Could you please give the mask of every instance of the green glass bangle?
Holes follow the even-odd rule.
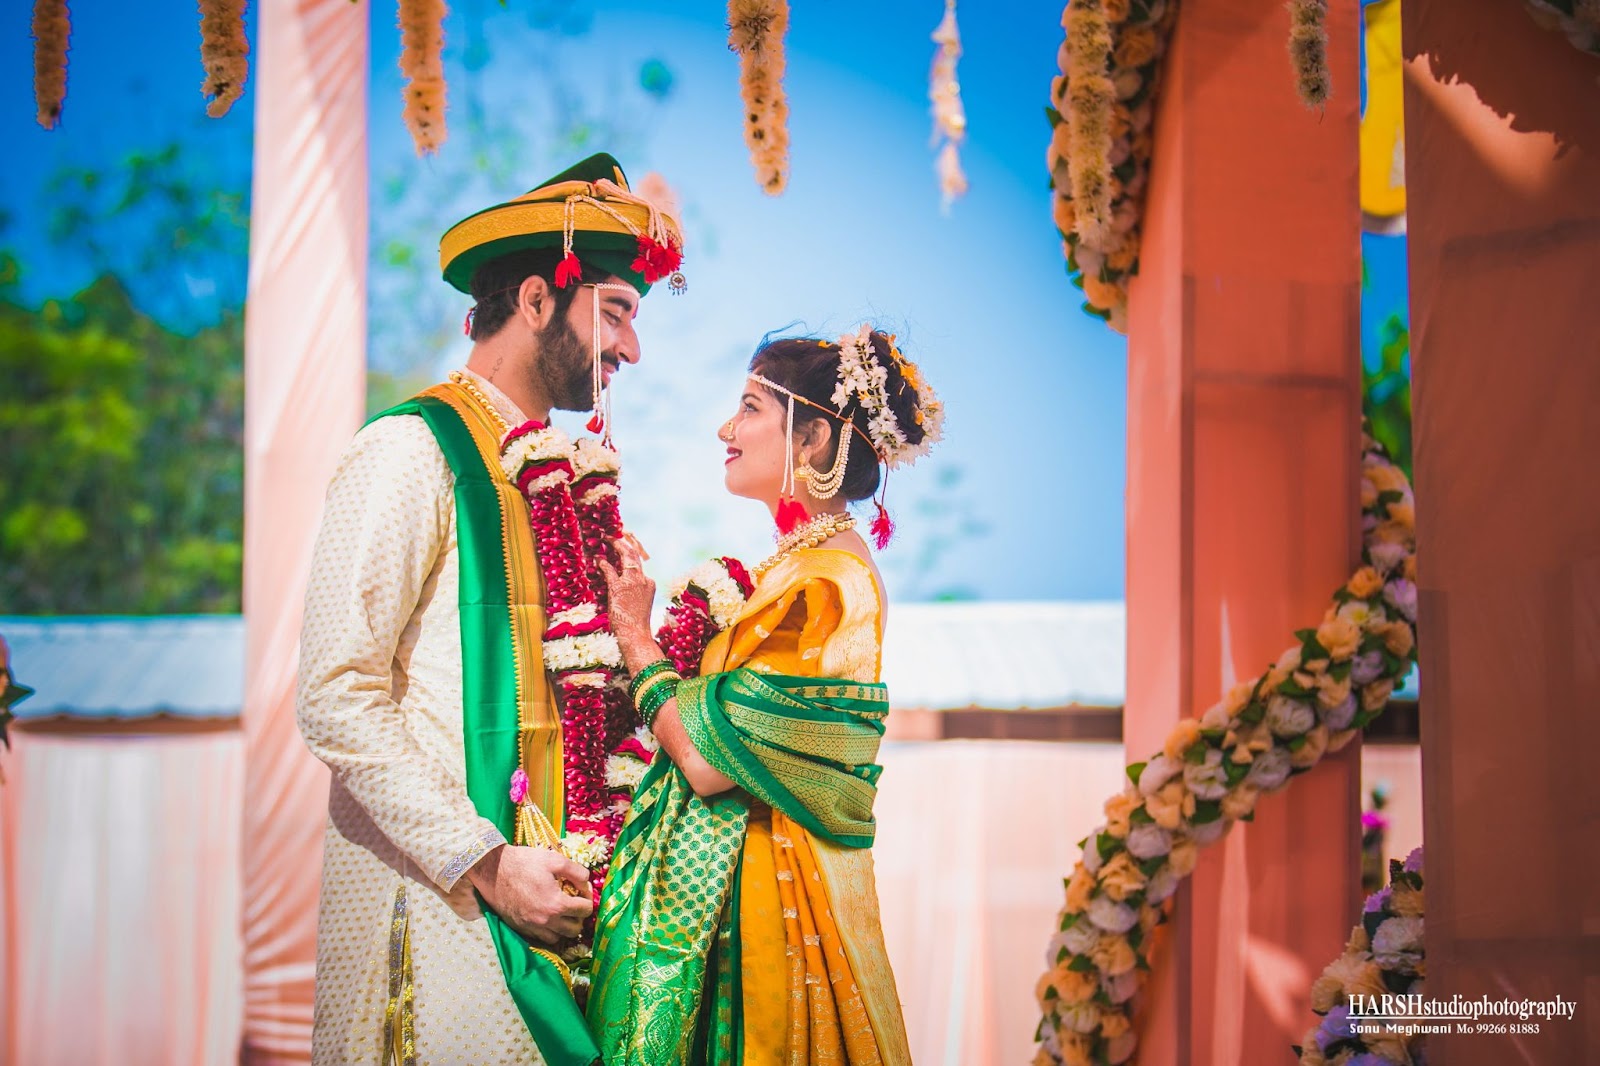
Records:
[[[631,679],[628,690],[630,701],[637,704],[639,693],[649,681],[665,672],[674,669],[672,661],[666,657],[652,662],[641,668]]]
[[[675,697],[681,677],[663,677],[660,682],[644,692],[637,707],[646,725],[652,725],[661,708]]]

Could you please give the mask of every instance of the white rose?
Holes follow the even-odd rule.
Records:
[[[1393,606],[1408,621],[1415,622],[1417,613],[1417,588],[1413,582],[1400,577],[1387,585],[1382,593],[1385,601]]]
[[[1380,573],[1392,572],[1403,563],[1406,553],[1406,548],[1403,544],[1386,542],[1372,545],[1369,550],[1368,554],[1373,566]]]
[[[1378,679],[1383,673],[1384,665],[1381,651],[1374,650],[1356,655],[1352,660],[1351,681],[1354,687],[1360,688]]]
[[[1233,825],[1233,820],[1223,817],[1214,821],[1200,825],[1191,827],[1188,834],[1190,839],[1197,845],[1203,847],[1215,842],[1227,833]]]
[[[1082,861],[1085,868],[1090,874],[1097,874],[1103,863],[1097,842],[1099,834],[1105,831],[1105,826],[1101,825],[1090,832],[1082,850]]]
[[[1201,763],[1186,763],[1184,767],[1184,779],[1187,787],[1199,800],[1220,800],[1228,791],[1223,754],[1220,750],[1208,748]]]
[[[1300,668],[1302,652],[1301,646],[1297,645],[1286,650],[1280,657],[1275,665],[1275,669],[1288,673],[1292,673]]]
[[[1141,773],[1138,788],[1144,796],[1152,796],[1175,777],[1183,772],[1183,764],[1179,761],[1168,759],[1163,753],[1150,759]]]
[[[1113,977],[1102,977],[1101,986],[1112,1003],[1117,1004],[1125,1003],[1135,995],[1139,988],[1139,971],[1135,969]]]
[[[1091,1001],[1076,1003],[1066,1003],[1058,1001],[1058,1019],[1062,1026],[1075,1032],[1085,1034],[1092,1032],[1098,1027],[1100,1016],[1100,1008]]]
[[[1337,613],[1338,617],[1355,625],[1359,628],[1367,629],[1386,620],[1381,610],[1373,607],[1363,600],[1352,600],[1341,606]]]
[[[1061,945],[1074,955],[1088,955],[1100,939],[1099,930],[1089,921],[1080,918],[1071,928],[1058,934]],[[1054,966],[1054,952],[1048,962]]]
[[[1305,733],[1316,724],[1316,714],[1308,703],[1279,694],[1272,697],[1267,706],[1265,721],[1273,735],[1280,737],[1294,737]]]
[[[1357,710],[1358,702],[1354,694],[1350,694],[1336,707],[1324,711],[1323,716],[1324,723],[1331,732],[1338,732],[1350,727]]]
[[[1182,881],[1169,866],[1163,866],[1150,880],[1146,888],[1145,895],[1146,901],[1153,905],[1160,904],[1173,895]]]
[[[1171,848],[1171,836],[1169,832],[1157,825],[1146,824],[1131,829],[1126,841],[1126,847],[1129,853],[1137,859],[1144,860],[1167,854]]]
[[[1138,915],[1133,907],[1115,901],[1106,896],[1098,896],[1091,900],[1086,912],[1089,921],[1103,931],[1119,934],[1126,933],[1138,923]]]
[[[1231,724],[1232,718],[1223,702],[1219,702],[1208,709],[1200,720],[1200,725],[1203,730],[1226,730]]]
[[[1402,970],[1413,969],[1423,950],[1423,933],[1424,925],[1422,917],[1394,917],[1386,920],[1378,926],[1372,940],[1372,952],[1375,961],[1383,968]]]
[[[1289,777],[1291,769],[1291,753],[1283,746],[1276,746],[1258,755],[1253,761],[1246,780],[1264,791],[1273,791],[1282,787]]]

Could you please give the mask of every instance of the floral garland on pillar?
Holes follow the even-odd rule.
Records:
[[[1084,310],[1107,321],[1115,330],[1126,333],[1128,285],[1138,268],[1141,215],[1153,148],[1154,105],[1164,56],[1177,13],[1177,0],[1069,0],[1061,20],[1067,36],[1057,55],[1062,74],[1053,80],[1047,113],[1053,129],[1046,160],[1052,190],[1054,222],[1061,236],[1071,281],[1085,293]]]
[[[1327,752],[1340,750],[1385,708],[1394,687],[1415,662],[1416,573],[1413,495],[1407,478],[1373,439],[1365,437],[1362,467],[1363,565],[1339,591],[1319,625],[1295,633],[1296,643],[1263,675],[1237,685],[1199,718],[1182,718],[1158,754],[1128,768],[1129,785],[1105,804],[1106,822],[1085,838],[1082,857],[1066,884],[1066,900],[1036,993],[1042,1012],[1035,1063],[1080,1065],[1129,1063],[1135,1055],[1134,1003],[1149,969],[1150,933],[1165,920],[1168,901],[1195,867],[1199,849],[1225,836],[1235,821],[1251,820],[1260,795],[1283,788],[1292,776],[1312,769]]]
[[[67,0],[35,0],[31,27],[34,40],[34,87],[37,122],[46,130],[54,129],[60,120],[66,92],[67,57],[71,31],[70,13]]]
[[[728,0],[729,48],[740,56],[745,139],[762,190],[773,197],[782,193],[786,185],[788,172],[788,107],[782,83],[785,66],[784,38],[790,14],[786,0]]]
[[[1306,1034],[1303,1045],[1293,1048],[1302,1066],[1412,1066],[1423,1062],[1426,1034],[1397,1032],[1355,1032],[1352,1021],[1353,997],[1362,996],[1363,1014],[1376,1015],[1382,996],[1425,995],[1423,848],[1418,847],[1404,861],[1390,860],[1390,885],[1370,895],[1365,902],[1361,924],[1353,929],[1343,955],[1329,964],[1311,988],[1311,1008],[1325,1020]]]
[[[448,10],[443,0],[399,0],[399,23],[402,39],[401,70],[405,78],[403,120],[411,134],[419,156],[435,153],[446,139],[446,85],[442,56],[444,36],[443,21]]]
[[[206,113],[213,118],[225,116],[242,94],[248,74],[249,45],[245,30],[244,18],[245,0],[201,0],[201,52],[205,75],[202,91],[210,100]]]

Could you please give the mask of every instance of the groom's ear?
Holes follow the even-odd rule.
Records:
[[[517,313],[536,334],[549,325],[556,312],[553,288],[547,279],[536,274],[525,279],[519,289]]]

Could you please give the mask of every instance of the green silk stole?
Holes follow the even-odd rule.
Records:
[[[509,797],[509,780],[519,764],[529,774],[530,794],[556,827],[565,825],[559,720],[545,679],[540,644],[544,628],[543,588],[524,499],[499,470],[499,433],[479,404],[457,385],[439,385],[376,416],[417,415],[430,427],[453,473],[459,560],[459,598],[463,667],[463,728],[467,792],[479,814],[493,823],[510,841],[515,835],[515,809]],[[509,992],[541,1054],[551,1066],[590,1066],[601,1057],[563,975],[551,959],[483,905]]]
[[[875,762],[889,702],[882,684],[765,674],[739,669],[682,682],[677,693],[678,712],[689,737],[706,760],[740,788],[702,800],[670,759],[658,756],[636,790],[630,817],[619,838],[598,922],[588,1015],[607,1062],[632,1066],[736,1066],[741,1060],[738,913],[740,864],[751,798],[765,802],[824,839],[850,847],[870,847],[874,832],[872,806],[881,769]]]

